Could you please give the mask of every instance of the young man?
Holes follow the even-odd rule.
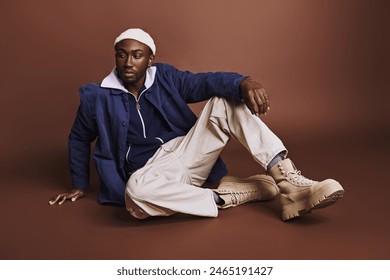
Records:
[[[180,71],[170,65],[158,63],[154,64],[156,47],[150,35],[140,29],[128,29],[117,37],[114,43],[116,67],[100,84],[89,84],[80,88],[80,105],[69,138],[69,153],[73,190],[59,195],[48,203],[61,204],[68,199],[75,201],[83,196],[89,182],[89,164],[91,142],[97,140],[93,157],[101,181],[99,203],[125,205],[132,216],[142,219],[152,216],[167,216],[178,212],[201,216],[216,217],[219,209],[232,207],[251,201],[269,200],[279,195],[282,208],[282,219],[286,220],[308,213],[313,209],[328,206],[342,197],[344,191],[339,183],[331,179],[319,182],[304,178],[287,157],[287,150],[281,141],[260,119],[260,114],[266,114],[270,108],[270,101],[263,87],[251,78],[235,73],[219,72],[194,74],[187,71]],[[244,179],[226,177],[227,170],[219,155],[231,137],[237,139],[266,171],[267,175],[257,175]],[[208,100],[198,120],[186,104]],[[220,182],[218,189],[202,188],[205,182]]]

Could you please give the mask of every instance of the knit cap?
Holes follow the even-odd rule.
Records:
[[[153,55],[155,55],[156,51],[156,47],[153,38],[146,32],[139,28],[130,28],[125,31],[118,36],[115,40],[114,45],[115,45],[119,42],[126,39],[133,39],[138,41],[148,46],[149,46],[152,51]]]

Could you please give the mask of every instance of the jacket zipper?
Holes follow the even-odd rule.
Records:
[[[141,110],[141,108],[139,102],[140,98],[144,92],[146,90],[142,91],[140,95],[139,95],[137,99],[135,95],[131,93],[135,99],[136,101],[136,109],[140,118],[142,124],[143,130],[143,136],[146,140],[146,130],[144,121],[140,110]]]

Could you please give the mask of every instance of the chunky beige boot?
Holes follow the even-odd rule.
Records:
[[[218,188],[212,190],[219,194],[220,198],[224,200],[225,204],[221,205],[217,207],[223,209],[240,205],[247,202],[254,201],[263,201],[270,200],[276,197],[279,193],[279,189],[276,184],[273,178],[267,175],[260,174],[244,178],[239,178],[231,176],[226,176],[222,178],[220,184]]]
[[[301,175],[301,172],[297,170],[290,159],[284,159],[278,163],[269,170],[269,174],[274,178],[280,190],[280,200],[282,208],[282,218],[284,221],[310,213],[312,209],[316,209],[326,207],[332,204],[341,198],[344,193],[342,186],[336,181],[332,179],[327,179],[320,182],[308,179]]]

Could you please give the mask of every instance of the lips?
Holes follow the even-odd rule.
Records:
[[[137,74],[135,72],[129,71],[125,71],[127,72],[123,72],[123,75],[126,77],[133,77]]]

